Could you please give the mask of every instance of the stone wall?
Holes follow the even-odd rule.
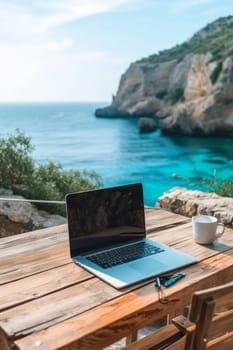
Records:
[[[211,215],[216,216],[219,220],[221,222],[229,226],[233,226],[233,197],[223,197],[213,193],[202,192],[197,190],[189,190],[185,188],[179,187],[175,187],[161,196],[156,203],[156,207],[165,209],[173,212],[179,214],[191,217],[198,214]]]

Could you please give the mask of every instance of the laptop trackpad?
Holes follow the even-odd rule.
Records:
[[[148,273],[149,274],[151,274],[159,272],[163,270],[166,270],[168,266],[152,258],[146,258],[148,259],[144,259],[134,262],[130,263],[129,266],[134,269],[138,272],[144,275]]]

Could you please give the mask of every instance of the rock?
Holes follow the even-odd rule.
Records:
[[[211,54],[187,54],[181,62],[173,61],[161,63],[137,63],[131,64],[129,68],[121,78],[118,90],[111,106],[96,110],[96,116],[113,117],[142,117],[146,116],[153,117],[155,116],[159,117],[159,126],[163,133],[207,136],[208,135],[233,135],[233,101],[231,97],[233,94],[233,57],[227,57],[223,62],[223,67],[217,82],[213,85],[210,79],[211,74],[216,67],[218,63],[217,61],[209,62],[211,58]]]
[[[59,215],[54,214],[50,214],[47,212],[43,211],[33,210],[31,219],[34,228],[43,228],[55,226],[63,224],[65,224],[67,219]]]
[[[145,117],[141,117],[138,122],[138,127],[141,132],[152,132],[156,130],[157,128],[157,126],[155,120],[153,118]]]
[[[44,228],[58,225],[63,224],[67,222],[66,218],[61,216],[49,213],[38,209],[32,204],[28,201],[25,201],[24,197],[12,194],[12,191],[4,190],[0,189],[0,220],[1,224],[0,237],[7,236],[7,235],[20,233],[36,229]]]
[[[0,238],[5,237],[30,231],[32,230],[32,227],[29,225],[20,223],[16,223],[11,221],[5,216],[1,215],[0,218]]]
[[[202,50],[206,53],[195,53],[185,50],[181,57],[172,54],[170,60],[161,61],[150,58],[133,63],[121,77],[116,95],[113,99],[111,106],[96,110],[96,116],[122,117],[129,116],[144,117],[159,117],[159,127],[163,133],[203,136],[233,136],[233,57],[229,49],[228,56],[221,56]],[[209,35],[211,40],[212,33],[216,33],[226,26],[229,31],[233,22],[233,15],[224,19],[220,19],[193,35],[199,40],[204,40]],[[182,45],[188,46],[188,41]]]
[[[150,64],[131,64],[128,70],[122,75],[117,93],[112,103],[112,105],[101,109],[97,109],[95,113],[98,116],[108,116],[109,112],[111,109],[115,116],[122,116],[122,112],[118,113],[118,111],[124,111],[124,115],[140,117],[147,116],[153,117],[160,107],[161,101],[160,99],[156,97],[156,93],[160,93],[168,89],[169,81],[169,75],[171,74],[172,70],[176,64],[176,60],[174,62]]]
[[[164,133],[168,133],[205,136],[212,135],[222,135],[233,136],[233,101],[231,97],[233,93],[233,57],[227,57],[223,62],[223,68],[216,83],[212,85],[210,78],[211,74],[217,66],[218,62],[214,62],[208,63],[210,57],[210,53],[205,55],[193,55],[189,72],[187,72],[186,81],[187,82],[184,88],[184,99],[173,106],[166,106],[167,117],[160,120],[160,128]],[[160,113],[165,113],[163,109]]]
[[[233,197],[224,197],[220,196],[215,193],[203,192],[196,190],[188,190],[182,187],[175,187],[161,196],[156,203],[156,207],[168,210],[178,214],[184,215],[190,217],[200,214],[216,216],[219,220],[226,225],[233,226]]]
[[[29,202],[18,201],[21,199],[25,199],[22,196],[12,195],[11,196],[1,195],[1,198],[6,198],[6,201],[2,200],[0,200],[0,215],[6,216],[10,221],[17,223],[28,224],[26,225],[31,224],[31,219],[33,208],[32,204]],[[8,202],[7,198],[11,199]],[[14,199],[17,201],[12,201],[12,199]]]
[[[96,109],[95,114],[96,117],[106,117],[110,118],[123,117],[129,117],[130,115],[131,114],[127,111],[121,108],[118,108],[114,106],[108,106],[108,107]]]

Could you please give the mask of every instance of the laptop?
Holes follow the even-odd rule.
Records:
[[[66,205],[68,224],[70,254],[73,261],[108,283],[115,288],[120,289],[136,283],[142,282],[151,278],[193,263],[197,261],[194,257],[155,241],[146,237],[145,218],[143,194],[143,188],[141,183],[131,184],[82,192],[70,193],[66,195]]]

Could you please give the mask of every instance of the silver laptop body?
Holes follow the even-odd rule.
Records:
[[[195,258],[182,252],[153,240],[146,238],[144,204],[142,183],[132,184],[83,192],[71,193],[66,195],[66,204],[68,223],[70,254],[74,262],[85,268],[89,271],[114,287],[120,289],[136,283],[141,282],[167,272],[197,262]]]

